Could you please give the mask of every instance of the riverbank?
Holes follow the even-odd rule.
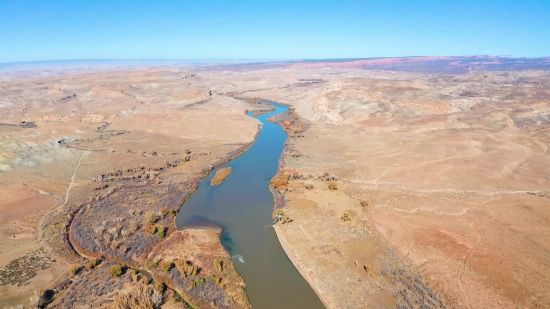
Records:
[[[273,228],[281,245],[289,259],[290,259],[300,274],[308,283],[314,291],[319,298],[323,304],[327,309],[336,308],[330,301],[325,293],[321,290],[319,288],[311,274],[307,270],[305,266],[303,261],[292,251],[290,244],[286,240],[284,235],[281,231],[281,229],[285,228],[280,225],[274,225]]]
[[[218,169],[232,167],[232,173],[218,186],[212,187],[210,183],[217,171],[213,170],[202,182],[181,209],[177,219],[177,224],[180,229],[208,224],[215,224],[224,228],[221,235],[222,243],[232,257],[235,267],[246,283],[247,294],[253,307],[264,308],[323,308],[323,305],[309,285],[296,269],[285,253],[274,232],[266,227],[272,224],[271,215],[273,207],[273,196],[266,184],[277,172],[279,161],[287,137],[284,130],[277,124],[267,120],[270,116],[287,112],[287,107],[275,104],[277,110],[254,117],[263,123],[262,129],[254,144],[245,152]]]

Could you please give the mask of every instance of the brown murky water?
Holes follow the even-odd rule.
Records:
[[[252,306],[259,309],[308,309],[325,308],[309,285],[296,269],[283,250],[272,227],[273,197],[268,187],[268,182],[277,172],[278,164],[287,136],[279,125],[267,121],[267,117],[287,111],[286,107],[275,104],[276,111],[256,117],[263,123],[263,127],[254,145],[242,155],[236,158],[220,168],[231,166],[233,171],[222,184],[216,187],[211,187],[210,182],[216,170],[212,171],[209,176],[202,180],[197,190],[182,207],[175,222],[180,229],[190,226],[215,224],[224,228],[221,237],[222,243],[231,256],[237,270],[247,283],[246,290]]]

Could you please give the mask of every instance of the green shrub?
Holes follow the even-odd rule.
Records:
[[[158,225],[156,229],[156,234],[158,238],[163,239],[166,235],[166,227],[162,226],[163,225]]]
[[[197,277],[194,281],[194,286],[201,287],[204,285],[205,279],[203,278]]]
[[[122,274],[122,266],[118,264],[111,266],[109,269],[110,274],[115,278],[121,276]]]
[[[152,262],[149,266],[149,268],[155,269],[159,267],[159,263],[155,261],[156,262]]]

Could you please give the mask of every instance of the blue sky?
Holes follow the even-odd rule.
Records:
[[[479,54],[535,57],[550,56],[550,0],[498,1],[481,0],[473,1],[397,1],[346,1],[342,0],[292,1],[211,1],[205,0],[183,1],[130,1],[98,0],[44,1],[0,0],[0,62],[76,59],[305,59],[385,57],[431,55],[472,55]]]

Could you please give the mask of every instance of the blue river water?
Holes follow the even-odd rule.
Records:
[[[287,111],[287,107],[272,103],[276,107],[275,111],[255,117],[264,124],[256,141],[245,153],[220,167],[232,167],[232,172],[219,186],[211,187],[210,182],[217,169],[202,180],[198,188],[182,207],[176,220],[176,224],[179,229],[192,226],[213,224],[222,227],[221,242],[231,256],[236,269],[246,282],[246,291],[253,308],[264,309],[308,309],[325,308],[309,285],[296,269],[282,248],[272,227],[273,197],[268,187],[268,182],[277,172],[279,159],[282,153],[287,136],[283,129],[277,124],[267,121],[267,117]]]

